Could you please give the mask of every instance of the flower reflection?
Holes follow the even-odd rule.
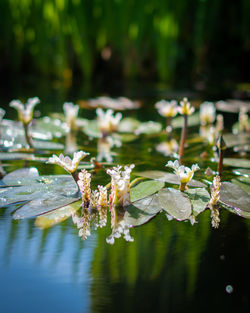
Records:
[[[76,119],[78,115],[79,110],[79,106],[77,105],[75,105],[71,102],[66,102],[63,104],[63,108],[66,119],[66,122],[68,126],[71,131],[76,129]]]
[[[97,119],[98,127],[99,131],[101,132],[103,137],[107,135],[117,131],[119,123],[122,118],[122,114],[120,112],[115,114],[114,115],[114,111],[112,109],[108,109],[106,112],[100,108],[99,107],[96,111],[97,115]]]
[[[127,224],[124,219],[124,215],[126,211],[126,209],[122,207],[118,208],[115,206],[111,206],[111,222],[112,232],[110,236],[106,238],[106,242],[110,244],[114,244],[115,240],[115,238],[120,238],[123,234],[123,237],[126,241],[133,242],[134,238],[130,236],[130,225]]]
[[[113,140],[110,136],[106,136],[98,139],[97,148],[97,160],[98,162],[105,161],[109,163],[112,163],[113,159],[111,153],[111,148],[112,148],[114,144]]]

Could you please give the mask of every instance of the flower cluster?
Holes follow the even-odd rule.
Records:
[[[11,107],[15,108],[18,112],[18,116],[20,121],[27,125],[28,124],[32,121],[33,117],[33,112],[35,105],[37,105],[40,101],[38,97],[33,97],[35,98],[30,98],[28,99],[26,104],[25,105],[19,100],[14,100],[10,102],[10,107]]]
[[[71,102],[65,102],[63,105],[64,115],[65,113],[66,122],[70,130],[74,130],[77,116],[78,116],[79,108],[79,106],[77,105],[75,105]]]
[[[73,161],[70,157],[66,156],[65,155],[65,158],[63,154],[58,155],[60,156],[58,157],[55,155],[54,155],[48,159],[47,163],[54,164],[56,164],[64,168],[67,172],[72,173],[74,173],[77,169],[80,162],[88,153],[87,153],[83,151],[78,151],[80,152],[75,152],[73,156]]]
[[[98,127],[99,131],[101,132],[103,136],[107,136],[107,135],[117,131],[119,123],[122,118],[122,114],[120,113],[116,113],[118,114],[114,115],[114,111],[112,109],[108,109],[106,112],[104,111],[100,108],[99,107],[96,111],[97,115],[97,119]]]
[[[193,164],[191,168],[191,169],[182,165],[179,164],[178,160],[173,161],[175,162],[170,161],[165,165],[168,167],[173,168],[175,173],[178,177],[181,183],[180,188],[181,191],[184,191],[186,187],[186,185],[193,177],[195,171],[199,170],[199,168],[198,164]]]
[[[108,168],[107,172],[111,177],[111,187],[110,204],[115,206],[122,207],[128,206],[130,203],[130,176],[131,172],[134,167],[134,163],[132,165],[124,167],[124,171],[120,170],[123,168],[121,166],[115,167],[114,166],[112,170]]]
[[[220,191],[221,183],[220,176],[218,175],[214,177],[213,182],[213,186],[211,192],[211,197],[208,206],[209,207],[211,211],[212,225],[214,228],[218,228],[219,226],[220,221],[219,214],[218,206],[218,202],[220,198]]]
[[[175,117],[177,115],[178,111],[178,106],[177,101],[173,100],[171,101],[161,100],[156,103],[155,106],[157,109],[160,115],[164,116],[165,117]]]
[[[200,106],[200,117],[201,125],[207,125],[211,124],[215,121],[216,111],[214,104],[211,102],[203,102]]]
[[[85,208],[82,212],[82,216],[78,216],[80,215],[77,213],[72,214],[72,220],[79,230],[79,237],[80,237],[84,240],[91,235],[91,217],[90,212],[86,209]]]
[[[78,185],[82,196],[82,206],[83,208],[87,208],[89,206],[91,199],[91,175],[87,170],[83,169],[78,175],[79,180],[77,182]]]

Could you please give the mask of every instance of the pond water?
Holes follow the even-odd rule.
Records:
[[[49,312],[160,312],[228,312],[246,313],[249,308],[249,239],[250,225],[249,221],[224,209],[220,213],[221,222],[218,229],[212,229],[211,224],[210,211],[206,210],[198,216],[198,222],[192,226],[190,222],[169,221],[163,211],[146,224],[129,230],[134,242],[127,242],[122,238],[116,239],[113,245],[107,244],[106,239],[111,233],[110,215],[106,227],[91,230],[91,235],[84,241],[78,235],[78,231],[71,218],[50,228],[42,230],[35,225],[35,219],[13,220],[11,214],[17,207],[11,206],[0,210],[0,312],[6,313]],[[170,158],[162,155],[155,150],[155,145],[164,139],[164,135],[141,136],[133,142],[123,143],[120,148],[112,148],[114,164],[135,164],[135,171],[154,170],[166,170],[165,165]],[[19,160],[6,162],[5,172],[10,172],[18,168],[36,166],[41,175],[66,173],[57,166],[36,162]],[[150,119],[160,121],[163,125],[166,121],[159,116],[153,106],[147,105],[138,110],[124,113],[124,115],[134,116],[143,121]],[[217,164],[201,159],[200,155],[204,150],[203,146],[195,146],[187,160],[187,166],[192,165],[194,159],[204,169],[209,166],[216,171]],[[78,135],[76,143],[93,156],[97,155],[97,139],[89,140],[83,135]],[[93,175],[93,184],[108,184],[109,178],[103,169]],[[43,103],[40,107],[43,114],[53,111],[63,112],[60,105],[47,107]],[[95,117],[95,112],[80,111],[81,116]],[[232,169],[226,168],[224,176],[232,178]],[[200,179],[205,176],[200,170],[195,178]],[[193,127],[189,133],[192,137],[198,129]],[[175,132],[176,139],[180,137],[180,129]],[[153,97],[145,102],[155,103]],[[8,112],[9,116],[15,116],[13,112]],[[64,142],[64,138],[58,141]]]

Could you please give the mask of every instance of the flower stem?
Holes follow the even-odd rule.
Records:
[[[184,148],[187,135],[188,119],[187,113],[183,115],[184,119],[184,122],[182,130],[180,143],[179,152],[179,163],[182,164],[183,162],[184,152]]]
[[[222,176],[223,162],[224,154],[224,150],[219,150],[219,160],[218,164],[217,171],[220,177]]]
[[[25,138],[29,147],[29,148],[33,149],[34,148],[33,145],[30,134],[29,133],[29,124],[30,126],[29,122],[28,124],[23,123],[24,130],[25,136]]]
[[[71,174],[77,185],[79,191],[80,191],[79,187],[77,181],[78,183],[79,177],[78,176],[78,172],[76,171],[72,172]]]
[[[182,183],[182,181],[179,188],[180,191],[184,192],[186,188],[186,183]]]

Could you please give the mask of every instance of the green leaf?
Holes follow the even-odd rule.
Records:
[[[160,190],[158,194],[159,203],[162,209],[163,209],[169,214],[175,218],[180,221],[184,220],[189,219],[190,216],[192,212],[192,208],[191,203],[187,195],[184,193],[178,190],[170,188],[166,188],[161,190]]]
[[[223,163],[223,164],[233,167],[239,167],[246,168],[250,168],[250,160],[237,158],[224,158]]]
[[[174,174],[162,171],[152,170],[154,171],[148,171],[138,172],[134,173],[135,175],[145,177],[151,179],[157,180],[168,183],[180,185],[180,182],[178,177]],[[187,185],[191,187],[198,187],[203,188],[201,187],[206,187],[206,185],[200,182],[195,180],[191,180]]]
[[[49,213],[39,216],[36,218],[35,225],[40,228],[45,229],[53,226],[69,218],[72,214],[78,210],[81,206],[82,201],[80,200],[75,202],[68,205],[62,207]]]
[[[238,177],[236,178],[235,178],[231,180],[232,182],[233,183],[237,185],[242,189],[248,193],[250,194],[250,178],[248,177]]]
[[[249,215],[250,213],[250,197],[248,193],[243,190],[238,186],[232,183],[228,182],[224,182],[221,184],[220,195],[220,200],[219,200],[221,204],[231,208],[231,211],[238,215],[245,217]]]
[[[134,202],[134,203],[127,207],[124,217],[124,222],[128,225],[134,226],[138,226],[142,225],[146,223],[153,218],[161,211],[161,207],[159,206],[158,197],[157,195],[152,195],[147,197]]]
[[[159,133],[161,131],[162,127],[163,126],[159,123],[151,121],[147,121],[149,122],[144,122],[139,125],[134,132],[136,135],[143,134],[152,134]]]
[[[130,118],[123,118],[119,124],[118,129],[119,132],[126,133],[132,133],[139,127],[140,123],[138,120],[128,117]]]
[[[238,146],[242,145],[249,144],[250,140],[250,134],[246,133],[241,133],[237,135],[233,134],[227,134],[223,135],[223,138],[225,142],[227,147],[229,148],[231,147]]]
[[[48,139],[57,138],[59,138],[67,134],[67,127],[66,123],[64,123],[59,119],[51,118],[47,116],[44,117],[39,119],[33,120],[31,129],[31,133],[33,137],[36,132],[45,132],[45,133],[48,137]],[[39,136],[35,138],[39,138]]]
[[[132,202],[136,201],[151,195],[155,193],[164,187],[164,182],[151,180],[149,181],[142,182],[130,189],[130,198]]]
[[[31,168],[25,168],[16,170],[6,175],[2,180],[2,182],[6,185],[11,186],[26,185],[31,183],[30,179],[34,179],[32,180],[39,178],[39,173],[37,169],[33,167]]]
[[[190,200],[192,204],[192,207],[193,215],[196,216],[198,215],[205,210],[210,199],[210,196],[207,190],[203,188],[196,188],[194,189],[189,189],[184,193],[188,194]]]
[[[250,169],[237,169],[233,170],[233,173],[237,175],[241,175],[245,176],[250,177]]]
[[[85,126],[84,124],[83,131],[88,137],[98,138],[101,138],[101,133],[99,132],[98,125],[96,120],[90,120]]]
[[[197,112],[189,116],[188,117],[188,125],[189,127],[196,126],[200,124],[200,119],[199,112]],[[183,116],[178,116],[172,120],[172,127],[175,128],[182,128],[183,126]]]

